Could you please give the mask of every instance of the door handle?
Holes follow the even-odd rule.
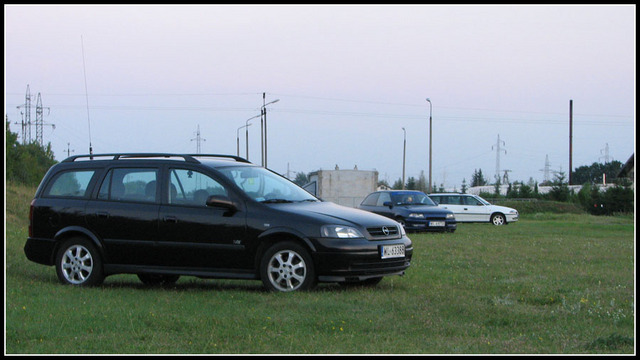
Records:
[[[99,218],[109,218],[110,215],[109,212],[103,211],[99,211],[94,214]]]
[[[468,208],[464,208],[465,211],[469,209]]]
[[[173,216],[164,216],[162,221],[169,222],[177,223],[178,221],[177,217]]]

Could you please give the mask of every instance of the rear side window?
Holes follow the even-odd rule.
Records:
[[[83,198],[88,197],[88,187],[95,173],[95,170],[79,170],[75,171],[71,171],[63,172],[55,176],[48,187],[42,196],[49,197],[60,197]]]
[[[120,201],[147,202],[156,203],[158,198],[157,193],[157,169],[123,168],[116,168],[109,171],[102,184],[98,195],[98,199]]]

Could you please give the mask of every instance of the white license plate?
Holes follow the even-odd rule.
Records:
[[[405,255],[405,248],[404,244],[400,244],[396,245],[390,245],[382,246],[381,249],[381,257],[382,259],[391,258],[395,258],[404,257]]]
[[[430,227],[443,227],[445,226],[445,222],[443,221],[430,221],[429,224]]]

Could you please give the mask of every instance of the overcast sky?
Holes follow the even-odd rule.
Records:
[[[280,100],[268,106],[268,167],[282,174],[335,168],[379,171],[379,179],[392,183],[402,176],[403,126],[407,137],[406,174],[410,176],[428,175],[430,97],[433,117],[433,184],[459,189],[464,178],[468,184],[477,168],[493,181],[499,135],[501,176],[508,169],[510,181],[543,181],[546,155],[552,170],[569,173],[569,102],[573,99],[573,168],[612,159],[624,163],[635,150],[636,6],[265,6],[30,6],[4,5],[5,109],[13,131],[20,134],[27,87],[32,97],[31,122],[36,120],[36,97],[40,93],[44,110],[44,143],[51,142],[56,158],[88,153],[90,140],[95,153],[120,152],[196,152],[199,126],[201,152],[236,154],[238,129],[259,112],[266,92],[266,102]],[[249,160],[260,165],[260,118],[249,121]],[[240,130],[240,155],[245,157],[245,129]]]

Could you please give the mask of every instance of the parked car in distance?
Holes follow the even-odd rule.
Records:
[[[412,242],[398,223],[385,217],[319,200],[284,177],[239,157],[227,155],[156,154],[109,154],[72,156],[51,167],[39,185],[30,207],[28,236],[24,249],[27,259],[40,264],[54,266],[60,283],[80,286],[99,285],[107,275],[124,273],[135,274],[145,284],[164,284],[176,282],[180,276],[260,280],[268,290],[283,292],[310,289],[318,282],[335,282],[345,285],[375,285],[385,276],[402,275],[410,265],[413,249]]]
[[[359,206],[360,209],[366,210],[395,220],[403,226],[408,231],[427,231],[454,232],[457,227],[456,219],[452,211],[440,208],[425,194],[419,191],[408,190],[375,191],[366,197]]]
[[[428,196],[442,208],[453,211],[458,222],[484,222],[491,223],[498,226],[517,221],[519,218],[518,210],[512,208],[501,206],[493,205],[479,196],[470,194],[448,193],[435,193]]]

